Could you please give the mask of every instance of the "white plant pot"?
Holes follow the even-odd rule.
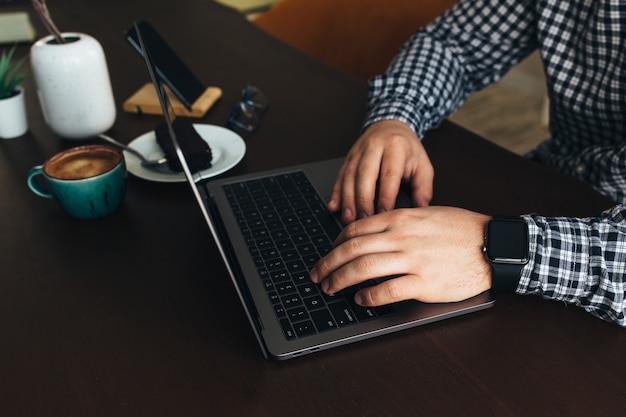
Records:
[[[89,35],[78,33],[62,33],[66,43],[60,45],[52,35],[39,40],[31,47],[30,60],[39,99],[46,122],[55,133],[67,139],[85,139],[103,133],[113,125],[116,115],[116,110],[105,55],[99,42]]]
[[[24,97],[24,91],[22,87],[18,86],[19,93],[11,97],[3,99],[0,99],[0,138],[7,139],[15,138],[21,136],[27,132],[28,126],[26,116],[26,111]]]

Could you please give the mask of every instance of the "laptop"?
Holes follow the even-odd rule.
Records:
[[[321,256],[331,250],[333,241],[342,228],[339,220],[326,209],[325,201],[330,197],[335,177],[342,163],[342,159],[332,159],[254,174],[207,180],[191,172],[173,128],[167,98],[150,57],[149,45],[145,44],[139,28],[135,25],[151,79],[157,92],[171,139],[187,180],[219,251],[265,357],[283,360],[485,309],[493,305],[496,299],[490,290],[467,300],[453,303],[423,303],[412,300],[375,308],[365,308],[354,304],[354,294],[359,288],[350,288],[333,296],[325,295],[309,278],[308,272]],[[408,206],[410,199],[405,195],[397,204]],[[380,280],[368,280],[364,285],[374,285]]]

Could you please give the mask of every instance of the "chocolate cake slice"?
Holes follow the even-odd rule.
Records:
[[[181,148],[184,154],[191,171],[195,172],[211,168],[212,152],[209,146],[200,136],[197,132],[192,123],[185,119],[178,118],[173,121],[173,128]],[[167,125],[164,123],[156,126],[155,133],[157,142],[164,152],[168,160],[169,167],[172,171],[181,172],[182,168],[177,156],[168,131]]]

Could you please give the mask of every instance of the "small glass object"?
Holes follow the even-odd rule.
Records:
[[[240,100],[236,103],[231,112],[226,123],[226,127],[234,131],[238,132],[242,131],[247,132],[252,132],[257,129],[260,123],[260,118],[268,106],[268,100],[258,87],[247,85],[242,91]]]

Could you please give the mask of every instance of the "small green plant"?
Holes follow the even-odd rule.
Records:
[[[12,58],[16,48],[14,45],[9,51],[3,50],[2,54],[0,57],[0,99],[3,99],[11,97],[17,93],[17,87],[21,81],[25,78],[25,74],[19,72],[22,65],[25,59],[25,57],[13,65],[11,63]]]

